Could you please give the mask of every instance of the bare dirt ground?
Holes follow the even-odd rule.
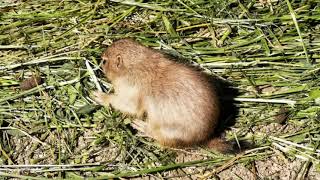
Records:
[[[164,177],[172,179],[184,179],[187,177],[191,179],[197,179],[201,178],[208,179],[221,179],[225,180],[242,179],[252,180],[261,179],[277,179],[281,180],[302,179],[316,180],[320,178],[320,173],[316,171],[315,166],[299,158],[289,158],[276,149],[270,148],[271,150],[269,154],[257,160],[254,159],[242,162],[232,162],[232,158],[229,163],[222,163],[221,166],[210,166],[206,167],[198,166],[192,166],[165,173]],[[77,139],[76,147],[73,152],[69,152],[73,154],[72,158],[67,159],[69,163],[74,163],[115,162],[121,162],[125,155],[118,146],[110,144],[96,147],[92,146],[94,139],[94,133],[100,129],[82,132]],[[22,137],[18,138],[14,137],[11,140],[15,142],[16,148],[18,153],[13,155],[16,159],[16,163],[21,165],[26,164],[54,164],[57,160],[56,153],[52,152],[44,145],[32,142],[29,137]],[[180,163],[199,160],[205,160],[210,158],[210,152],[203,149],[171,149],[172,155],[169,159],[173,162]],[[284,131],[295,129],[295,127],[273,123],[268,126],[258,127],[257,126],[256,131],[272,133],[278,133],[280,128]],[[43,142],[44,143],[54,144],[55,139],[57,135],[54,130],[52,134],[47,136]],[[145,179],[155,179],[160,178],[156,175],[148,175],[142,178]],[[61,153],[68,153],[68,146],[67,145],[61,148]],[[93,173],[87,172],[86,175],[90,176]],[[70,130],[70,134],[75,133]],[[217,170],[220,172],[212,173]]]

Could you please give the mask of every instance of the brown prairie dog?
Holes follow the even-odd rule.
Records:
[[[186,65],[175,62],[160,52],[151,48],[146,47],[131,39],[123,39],[115,42],[102,53],[103,64],[102,67],[104,73],[114,86],[114,94],[106,94],[98,91],[94,92],[94,99],[100,104],[106,106],[110,105],[124,113],[135,115],[139,120],[146,114],[146,121],[136,120],[132,123],[133,127],[139,130],[143,134],[156,140],[162,145],[172,147],[183,147],[203,144],[220,151],[228,151],[230,145],[221,139],[215,138],[211,138],[218,122],[220,111],[219,101],[214,88],[207,77],[202,73]]]

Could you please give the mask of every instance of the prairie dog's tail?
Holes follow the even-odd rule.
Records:
[[[215,137],[211,139],[206,143],[207,148],[213,149],[220,152],[221,153],[225,154],[234,153],[236,151],[234,146],[232,142],[227,141],[221,138]]]

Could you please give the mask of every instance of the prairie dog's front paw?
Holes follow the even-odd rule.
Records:
[[[108,105],[108,96],[107,94],[100,91],[94,91],[91,93],[91,97],[94,101],[100,105]]]

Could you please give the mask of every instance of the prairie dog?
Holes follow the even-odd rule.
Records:
[[[124,113],[134,115],[138,118],[131,125],[141,133],[156,140],[163,146],[176,147],[185,147],[197,145],[205,145],[222,152],[229,151],[230,145],[222,139],[212,137],[218,122],[220,111],[219,101],[214,87],[209,81],[208,77],[201,72],[189,66],[175,62],[161,52],[145,46],[131,39],[123,39],[116,41],[103,52],[102,57],[103,63],[102,68],[105,75],[111,82],[114,86],[114,94],[108,94],[97,91],[93,93],[94,99],[100,104],[106,106],[110,105]],[[145,121],[139,120],[145,115],[147,116]]]

